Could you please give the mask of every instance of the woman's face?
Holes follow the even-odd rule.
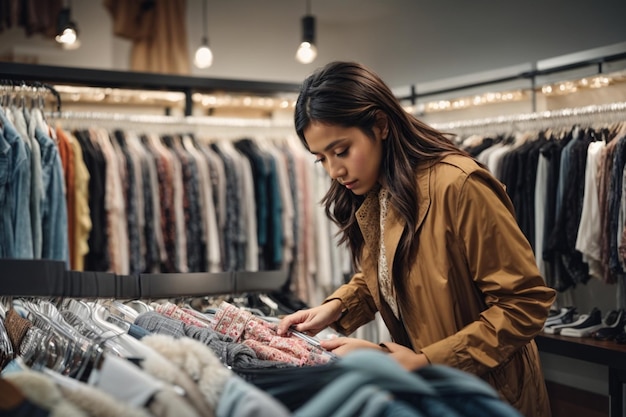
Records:
[[[375,126],[374,131],[375,139],[370,138],[361,129],[354,127],[343,127],[313,121],[304,131],[305,138],[310,150],[316,157],[316,162],[321,163],[332,179],[337,181],[357,195],[364,195],[374,187],[379,180],[382,157],[382,142],[386,136],[386,128]]]

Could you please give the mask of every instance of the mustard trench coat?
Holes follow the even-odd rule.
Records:
[[[513,206],[502,184],[470,158],[456,155],[421,167],[417,176],[419,203],[417,209],[418,246],[416,259],[406,280],[406,291],[397,296],[402,322],[398,321],[379,291],[378,276],[380,210],[377,190],[370,192],[356,214],[365,242],[360,272],[326,299],[340,299],[347,310],[340,320],[332,325],[340,333],[349,334],[373,319],[376,312],[380,312],[394,341],[426,355],[430,363],[444,364],[479,376],[492,385],[506,401],[527,416],[547,417],[551,414],[537,348],[533,338],[542,328],[557,292],[546,286],[537,268],[532,248],[516,223]],[[384,244],[391,274],[395,251],[406,224],[390,205],[385,225]]]

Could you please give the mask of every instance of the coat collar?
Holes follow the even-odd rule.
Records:
[[[379,199],[380,185],[368,193],[364,201],[360,207],[356,212],[356,218],[364,238],[365,244],[371,254],[378,254],[378,245],[380,237],[380,210]],[[405,220],[401,217],[392,204],[390,203],[387,218],[385,224],[385,245],[388,264],[392,267],[396,249],[406,224]],[[418,197],[418,203],[416,225],[414,233],[419,229],[424,220],[431,203],[430,188],[430,183],[431,173],[433,165],[430,164],[418,169],[417,177]]]

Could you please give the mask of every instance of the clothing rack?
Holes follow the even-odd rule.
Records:
[[[148,114],[135,114],[121,113],[99,112],[92,112],[88,111],[84,112],[69,111],[60,113],[52,112],[45,115],[48,117],[59,119],[94,120],[139,123],[175,124],[185,126],[201,125],[214,126],[273,127],[290,127],[294,125],[291,121],[264,119],[206,116],[172,116]]]
[[[9,79],[0,79],[0,90],[3,95],[10,94],[18,94],[22,97],[26,94],[30,94],[41,95],[45,93],[50,93],[55,97],[56,103],[56,111],[61,112],[61,97],[59,92],[51,85],[42,82],[36,81],[15,80]]]
[[[488,79],[475,81],[433,90],[421,91],[418,85],[411,85],[410,94],[399,99],[409,101],[414,106],[419,98],[441,95],[459,91],[499,84],[520,80],[528,80],[531,88],[533,112],[536,108],[536,99],[535,90],[538,78],[550,75],[588,67],[595,68],[597,74],[603,74],[606,64],[626,59],[626,43],[612,45],[539,61],[531,65],[531,69],[509,75],[504,75]]]
[[[182,127],[199,126],[238,127],[256,127],[260,128],[281,127],[289,128],[293,127],[293,121],[283,120],[243,118],[220,117],[210,116],[185,116],[183,117],[175,116],[138,114],[100,112],[82,112],[71,111],[67,112],[48,112],[45,117],[64,120],[112,121],[112,122],[174,125],[178,125]]]
[[[47,120],[59,122],[70,127],[85,127],[81,125],[91,124],[116,129],[140,130],[144,133],[171,134],[192,134],[202,140],[214,138],[227,139],[240,139],[244,137],[263,137],[284,138],[292,135],[294,131],[293,120],[237,117],[195,116],[176,116],[82,111],[69,111],[67,112],[48,112],[44,114]]]
[[[240,93],[268,94],[285,93],[294,93],[299,91],[299,84],[262,81],[208,78],[200,77],[126,71],[102,70],[68,67],[14,63],[1,63],[0,68],[0,78],[15,80],[35,81],[49,83],[64,83],[74,85],[97,87],[124,88],[182,92],[185,96],[185,107],[184,114],[189,117],[192,113],[193,100],[192,95],[196,92],[213,92],[224,91]]]
[[[444,123],[435,123],[431,125],[435,128],[444,131],[453,131],[461,129],[502,125],[508,125],[522,123],[530,123],[559,120],[566,122],[571,122],[571,119],[586,117],[595,117],[599,115],[609,115],[613,114],[618,115],[622,113],[626,116],[626,102],[616,102],[614,103],[599,105],[593,105],[575,108],[569,108],[556,110],[530,113],[490,118],[456,121]]]
[[[282,270],[260,271],[235,271],[212,273],[205,272],[187,273],[157,273],[126,275],[120,275],[107,272],[66,270],[66,265],[63,261],[43,260],[0,259],[0,269],[4,278],[0,286],[0,296],[96,298],[145,299],[249,293],[282,290],[288,279],[288,273]]]

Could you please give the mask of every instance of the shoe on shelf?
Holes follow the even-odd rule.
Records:
[[[604,326],[602,319],[601,311],[597,308],[593,308],[591,312],[586,316],[588,316],[586,320],[573,326],[563,327],[560,332],[561,336],[578,337],[589,337],[594,331],[598,330]]]
[[[622,327],[622,331],[615,336],[615,341],[619,344],[626,344],[626,325],[623,329]]]
[[[563,307],[559,310],[552,310],[549,315],[545,322],[544,326],[550,326],[556,324],[560,324],[571,323],[576,312],[576,307],[569,306],[567,307]]]
[[[571,324],[575,321],[576,311],[576,307],[567,307],[562,309],[561,313],[558,314],[555,318],[546,320],[543,330],[546,333],[551,334],[555,334],[553,327],[557,326],[562,326]]]
[[[618,335],[624,331],[624,327],[626,324],[626,311],[622,309],[618,310],[611,310],[605,317],[603,321],[604,322],[604,326],[593,333],[592,337],[597,340],[613,340]]]
[[[583,323],[589,318],[589,314],[582,314],[574,321],[570,323],[551,325],[553,326],[544,327],[543,332],[550,334],[560,334],[561,330],[565,328],[570,327],[576,326]]]

